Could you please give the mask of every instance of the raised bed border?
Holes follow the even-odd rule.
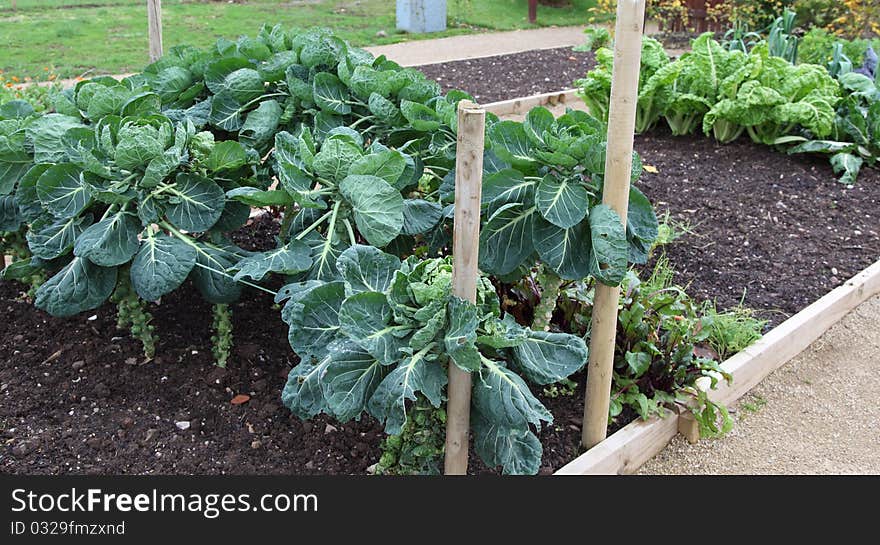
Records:
[[[718,403],[730,404],[739,399],[766,377],[799,354],[842,318],[862,303],[880,292],[880,259],[773,329],[752,345],[722,363],[722,368],[734,377],[730,386],[722,381],[716,390],[709,391],[709,398]],[[695,423],[688,410],[677,414],[669,411],[664,418],[655,417],[646,421],[637,420],[624,427],[593,448],[576,458],[554,473],[554,475],[633,474],[646,462],[663,449],[679,431],[692,440]]]
[[[554,106],[560,104],[565,105],[574,102],[583,103],[577,95],[578,89],[571,88],[553,92],[544,93],[485,104],[483,107],[488,112],[493,113],[499,116],[512,115],[521,115],[525,114],[534,107],[543,106]]]

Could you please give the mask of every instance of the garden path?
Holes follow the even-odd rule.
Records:
[[[385,55],[390,59],[404,66],[413,66],[516,53],[529,50],[546,49],[578,45],[584,42],[583,26],[572,26],[568,27],[551,27],[475,34],[405,42],[364,48],[376,55]]]
[[[798,356],[765,379],[733,407],[734,429],[725,437],[689,445],[680,434],[660,453],[640,469],[642,474],[880,474],[880,452],[878,445],[880,414],[880,312],[880,296],[876,296],[856,308]]]

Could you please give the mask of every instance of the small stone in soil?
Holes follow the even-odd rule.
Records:
[[[85,368],[85,363],[82,359],[77,361],[73,362],[72,367],[74,370],[78,370],[83,368],[84,366]]]
[[[327,424],[325,428],[324,433],[327,434],[332,433],[338,431],[338,428],[330,424]]]
[[[12,452],[16,457],[24,457],[32,450],[32,446],[29,442],[25,441],[13,447]]]
[[[181,430],[188,430],[192,424],[188,421],[178,421],[176,422],[175,423],[176,427]]]
[[[261,441],[257,440],[251,442],[251,448],[254,449],[259,449],[262,445]]]
[[[158,435],[159,431],[160,430],[153,428],[149,428],[151,429],[148,429],[145,437],[144,442],[150,442]]]

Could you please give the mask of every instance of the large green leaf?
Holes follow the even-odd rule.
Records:
[[[268,142],[274,137],[280,122],[282,114],[282,109],[276,100],[267,100],[260,103],[259,107],[248,114],[245,121],[240,129],[239,135],[239,139],[243,144],[254,147],[263,145]]]
[[[354,211],[354,218],[360,232],[370,244],[380,247],[384,246],[400,234],[404,223],[403,208],[403,199],[399,191],[380,178],[368,175],[348,175],[340,184],[339,189],[343,197],[350,202]]]
[[[347,175],[352,164],[363,155],[362,149],[347,137],[333,137],[325,140],[319,152],[315,155],[313,164],[315,173],[332,181],[339,182]]]
[[[204,244],[198,244],[196,263],[192,273],[194,283],[204,298],[208,301],[215,304],[227,304],[236,301],[240,296],[242,289],[241,284],[235,282],[229,272],[235,265],[237,257],[226,249]]]
[[[356,245],[350,247],[341,253],[336,262],[337,267],[346,285],[346,294],[350,295],[361,292],[368,291],[383,293],[387,291],[401,263],[396,256],[383,252],[372,246]]]
[[[86,116],[93,122],[94,122],[107,115],[121,113],[123,107],[132,96],[132,92],[126,87],[122,85],[114,86],[103,86],[94,93],[88,105]]]
[[[306,296],[299,300],[300,307],[291,317],[291,322],[289,332],[289,341],[292,349],[305,361],[309,356],[319,360],[327,356],[330,343],[339,337],[339,310],[345,297],[344,286],[342,282],[330,282],[321,286],[313,288]]]
[[[831,164],[835,173],[839,174],[840,176],[838,181],[845,184],[854,184],[856,180],[863,162],[862,158],[854,154],[848,153],[837,153],[831,157]]]
[[[422,104],[402,99],[400,109],[402,114],[413,128],[418,131],[429,132],[439,129],[442,123],[436,111]]]
[[[439,406],[442,400],[442,390],[447,382],[447,372],[437,361],[428,361],[423,352],[419,352],[405,359],[384,378],[368,403],[368,411],[375,417],[384,423],[386,434],[399,435],[407,419],[406,408],[407,400],[414,401],[417,393],[421,392],[434,406]]]
[[[231,190],[226,193],[227,198],[247,205],[253,207],[287,206],[295,202],[294,199],[288,191],[278,189],[276,190],[262,190],[252,187],[246,186]]]
[[[165,141],[164,136],[156,127],[127,124],[120,127],[118,134],[118,143],[115,149],[115,161],[117,166],[129,170],[134,170],[145,166],[155,159],[162,156],[165,151]]]
[[[330,362],[330,356],[327,355],[315,364],[305,360],[291,370],[282,393],[282,402],[293,414],[302,419],[309,419],[325,410],[326,406],[322,379]]]
[[[349,90],[339,78],[332,74],[327,72],[321,72],[315,75],[313,82],[313,95],[315,103],[322,109],[338,114],[344,115],[351,113],[351,107],[348,103],[349,97]]]
[[[421,199],[405,199],[403,212],[404,218],[402,233],[408,235],[413,235],[426,233],[438,225],[443,217],[443,209],[439,204]]]
[[[582,222],[568,229],[561,228],[541,218],[534,220],[533,235],[534,246],[542,260],[548,266],[562,278],[569,280],[580,280],[590,275],[590,259],[591,237],[588,222]]]
[[[152,79],[151,84],[152,90],[159,94],[163,103],[167,104],[175,101],[186,89],[190,88],[193,82],[193,77],[191,72],[184,67],[176,66],[172,66],[163,69]]]
[[[374,292],[361,292],[346,298],[342,304],[338,314],[340,327],[343,333],[386,366],[392,364],[400,360],[401,356],[400,349],[406,346],[406,340],[402,337],[412,328],[394,323],[392,310],[384,293]]]
[[[595,207],[591,210],[589,220],[591,232],[591,242],[590,265],[592,275],[601,282],[610,285],[618,285],[626,273],[628,260],[628,246],[625,233],[620,216],[613,209],[603,204]]]
[[[176,289],[182,284],[195,266],[197,255],[196,249],[191,245],[177,238],[153,232],[147,229],[139,251],[132,262],[130,275],[132,284],[139,296],[148,301],[154,301]]]
[[[501,466],[504,474],[511,475],[535,475],[540,468],[543,448],[540,441],[528,428],[522,429],[516,429],[504,428],[483,418],[480,413],[475,413],[472,418],[472,430],[474,437],[474,449],[488,467],[494,467]]]
[[[46,260],[50,260],[65,254],[72,249],[76,239],[92,221],[92,217],[88,215],[84,217],[75,216],[70,218],[55,218],[48,222],[44,221],[35,222],[28,231],[26,235],[29,247],[34,256]]]
[[[40,287],[35,295],[35,306],[57,317],[65,317],[96,308],[102,304],[110,295],[115,287],[117,275],[117,269],[98,266],[85,259],[77,257]]]
[[[370,111],[379,121],[392,126],[398,126],[406,121],[402,115],[398,107],[391,101],[377,93],[372,93],[368,100],[368,106]]]
[[[221,187],[213,181],[197,174],[180,172],[177,176],[174,185],[166,191],[175,197],[175,201],[170,201],[166,208],[167,217],[174,225],[181,229],[192,232],[200,232],[208,230],[215,224],[222,214],[225,201],[225,195]]]
[[[551,223],[563,229],[569,228],[578,224],[586,217],[589,206],[587,189],[575,178],[561,179],[552,174],[547,174],[537,186],[535,197],[535,203],[542,216]]]
[[[223,90],[226,90],[230,96],[240,103],[246,103],[259,97],[265,92],[265,88],[262,76],[255,70],[251,68],[240,68],[230,73],[225,77],[221,89],[213,91],[216,95]]]
[[[239,262],[237,266],[239,270],[235,275],[235,280],[250,278],[260,282],[269,272],[289,275],[308,270],[312,264],[310,247],[301,241],[293,240],[287,244],[275,249],[249,256]]]
[[[0,197],[0,232],[6,231],[11,232],[17,231],[25,219],[20,213],[14,196],[6,195]]]
[[[586,364],[588,356],[587,346],[581,338],[569,334],[538,331],[529,331],[525,341],[512,348],[513,361],[525,378],[534,383],[543,385],[557,382],[568,377],[578,371]]]
[[[535,165],[536,161],[533,156],[531,143],[521,123],[513,121],[500,121],[489,128],[487,135],[492,144],[492,150],[497,156],[515,167],[529,169]]]
[[[532,207],[527,207],[519,203],[510,203],[499,208],[490,218],[483,228],[480,234],[479,254],[480,268],[484,271],[499,275],[509,274],[525,261],[535,250],[533,240],[533,225],[536,208]]]
[[[536,107],[530,110],[523,121],[522,126],[525,133],[535,146],[545,146],[545,137],[544,133],[551,130],[555,123],[555,118],[549,110],[543,107]]]
[[[123,117],[140,117],[159,113],[161,109],[161,96],[154,92],[143,92],[129,96],[122,107],[122,113]]]
[[[30,168],[20,179],[15,194],[16,201],[23,216],[29,221],[33,221],[43,215],[44,211],[38,197],[36,186],[37,182],[42,174],[52,166],[47,164],[38,164]]]
[[[158,185],[174,172],[183,161],[184,157],[177,148],[171,148],[160,155],[150,160],[146,167],[144,174],[139,185],[143,188],[152,188]]]
[[[448,304],[448,327],[445,332],[444,341],[445,350],[453,362],[462,369],[470,372],[479,370],[481,365],[480,355],[475,344],[477,336],[476,331],[479,324],[478,310],[476,306],[457,297],[452,297]]]
[[[245,165],[247,161],[247,156],[245,148],[238,142],[234,140],[230,140],[215,143],[206,161],[206,166],[210,171],[229,170],[233,170]]]
[[[551,414],[529,390],[523,379],[500,363],[483,359],[484,368],[474,382],[472,397],[474,408],[492,423],[506,429],[527,429],[530,424],[540,429],[542,422],[551,423],[553,419]]]
[[[212,125],[229,132],[233,132],[237,131],[242,127],[243,123],[242,115],[247,107],[241,103],[228,91],[225,90],[214,95],[211,102],[209,120]]]
[[[37,118],[27,126],[26,131],[27,138],[33,145],[35,163],[59,163],[64,160],[66,156],[65,147],[62,141],[63,134],[70,128],[81,126],[80,119],[62,114],[52,113]]]
[[[129,212],[117,211],[104,219],[88,227],[77,237],[74,248],[74,255],[89,259],[92,263],[105,267],[111,267],[121,265],[128,262],[138,251],[139,244],[138,235],[141,230],[141,226],[135,215]]]
[[[0,195],[7,195],[13,192],[19,179],[26,174],[33,164],[30,154],[25,151],[24,146],[24,135],[20,132],[18,137],[11,138],[0,135]]]
[[[629,202],[627,214],[627,230],[635,236],[645,242],[649,244],[653,243],[658,234],[658,223],[656,215],[650,202],[646,196],[635,186],[631,186],[629,196]]]
[[[481,197],[482,203],[491,203],[499,206],[508,203],[526,203],[532,200],[536,184],[533,180],[525,180],[523,175],[519,170],[504,168],[484,178]]]
[[[62,163],[48,168],[39,178],[36,185],[36,191],[40,201],[54,216],[62,218],[68,218],[76,215],[87,207],[90,201],[91,197],[88,187],[81,180],[82,171],[75,165],[68,163]]]
[[[331,347],[330,360],[322,379],[327,409],[341,422],[359,418],[366,409],[367,403],[387,373],[387,368],[353,342],[341,342]]]
[[[406,168],[406,160],[403,154],[396,150],[389,149],[364,156],[356,160],[351,166],[349,170],[349,174],[373,175],[381,178],[393,186],[397,187],[403,173]]]
[[[0,119],[23,119],[35,113],[33,106],[25,100],[11,100],[0,105]]]

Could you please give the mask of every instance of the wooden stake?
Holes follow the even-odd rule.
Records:
[[[537,16],[537,0],[528,0],[528,22],[535,25]]]
[[[160,58],[163,54],[162,33],[161,8],[161,0],[147,0],[148,29],[149,37],[149,54],[150,62],[154,62]]]
[[[453,295],[473,303],[476,301],[476,284],[478,276],[478,249],[485,124],[485,110],[470,101],[462,100],[458,105],[458,127],[455,190],[455,203],[453,245]],[[467,474],[469,434],[469,420],[471,396],[471,375],[450,362],[448,368],[448,392],[445,455],[445,475],[463,475]]]
[[[603,198],[603,203],[615,210],[626,226],[637,99],[645,0],[618,0],[612,77]],[[588,449],[606,438],[614,354],[619,294],[620,288],[597,283],[593,311],[582,436],[582,445]]]

